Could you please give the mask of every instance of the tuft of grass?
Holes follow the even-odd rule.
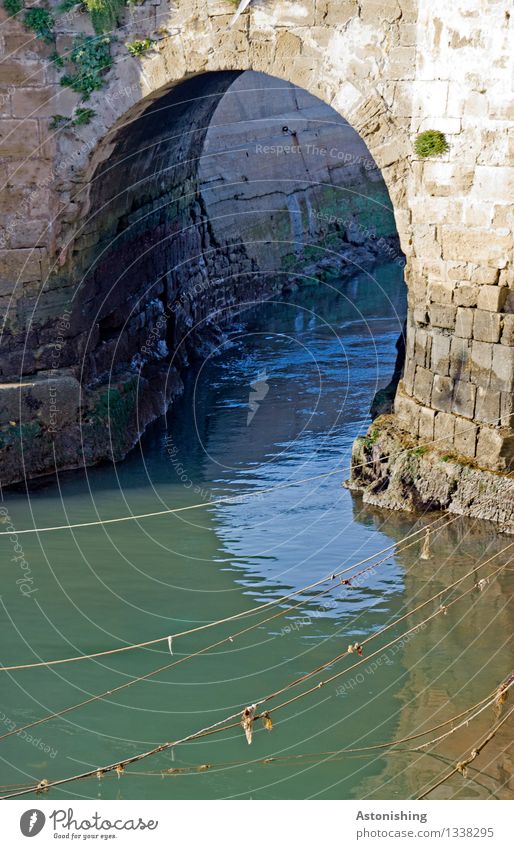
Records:
[[[83,0],[84,4],[89,12],[94,29],[99,34],[113,31],[120,24],[125,7],[127,4],[126,0]]]
[[[142,40],[136,40],[132,42],[126,43],[127,50],[132,56],[137,57],[142,55],[152,46],[152,42],[150,38],[146,38]]]
[[[94,110],[90,108],[78,107],[75,111],[74,116],[72,122],[72,126],[79,126],[88,124],[94,116],[96,114]]]
[[[428,130],[419,134],[416,138],[414,147],[416,153],[419,157],[426,158],[438,155],[446,152],[449,147],[445,136],[441,131],[435,130]]]
[[[60,114],[54,114],[51,118],[49,125],[50,130],[56,130],[68,125],[69,125],[71,119],[64,116]]]
[[[371,448],[377,441],[380,435],[379,430],[375,429],[370,432],[366,437],[364,437],[363,443],[366,448]]]
[[[25,26],[35,32],[36,36],[47,42],[51,42],[55,39],[53,29],[55,22],[54,18],[50,11],[44,8],[38,7],[34,7],[29,9],[25,12],[24,21]]]
[[[427,451],[428,449],[424,446],[419,446],[411,450],[411,454],[414,456],[419,457],[423,456]]]
[[[81,107],[78,106],[71,118],[58,114],[52,116],[50,123],[50,129],[55,130],[67,127],[76,127],[88,124],[96,113],[93,109]]]

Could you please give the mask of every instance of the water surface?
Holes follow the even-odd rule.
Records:
[[[369,509],[343,488],[353,439],[368,429],[370,400],[391,376],[406,305],[401,269],[393,263],[338,285],[308,286],[241,315],[217,354],[189,372],[184,395],[123,463],[71,474],[32,487],[30,494],[8,491],[3,502],[17,529],[79,522],[204,503],[203,507],[173,515],[123,524],[19,537],[35,590],[26,598],[20,591],[12,539],[2,537],[1,662],[6,665],[87,653],[162,636],[245,611],[314,582],[333,571],[377,553],[433,518]],[[77,663],[4,675],[0,701],[0,734],[186,656],[251,624],[256,629],[128,689],[0,743],[1,785],[62,777],[120,760],[213,723],[330,659],[445,587],[476,563],[500,552],[492,567],[508,560],[508,539],[490,525],[460,518],[432,540],[430,560],[419,560],[420,545],[391,556],[349,589],[340,587],[316,599],[314,590],[303,596],[304,606],[258,626],[278,608],[173,641],[173,659],[166,646]],[[490,710],[429,754],[374,751],[352,755],[324,754],[398,739],[441,722],[484,697],[512,670],[513,573],[507,571],[405,640],[400,650],[390,650],[276,713],[271,734],[258,724],[251,748],[238,728],[163,753],[127,770],[125,775],[74,783],[50,795],[69,798],[411,798],[463,754],[492,723]],[[512,796],[508,735],[501,732],[482,757],[483,772],[451,779],[438,795],[477,798]],[[369,646],[368,653],[422,620],[420,613]],[[352,666],[353,658],[332,664],[315,682]],[[245,496],[275,487],[274,491],[220,505],[218,498],[230,495]],[[192,771],[160,775],[159,771],[191,767]],[[334,473],[286,488],[282,484]]]

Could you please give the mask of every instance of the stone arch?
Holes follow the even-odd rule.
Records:
[[[69,339],[77,329],[61,321],[73,285],[72,258],[64,249],[87,207],[92,174],[110,154],[116,133],[174,85],[200,75],[254,69],[292,82],[334,107],[357,130],[380,168],[392,199],[406,265],[409,304],[406,367],[396,402],[394,426],[495,471],[511,471],[514,465],[513,407],[514,369],[513,323],[514,301],[512,210],[513,170],[509,136],[511,120],[509,31],[513,23],[502,2],[495,5],[484,26],[478,27],[479,7],[448,12],[442,0],[383,0],[372,2],[317,0],[255,0],[232,28],[233,5],[227,0],[177,0],[174,4],[162,3],[158,14],[161,33],[156,51],[141,61],[128,58],[121,42],[114,48],[116,61],[103,91],[94,96],[95,120],[68,140],[54,137],[38,107],[50,88],[60,95],[57,70],[48,70],[46,61],[31,52],[4,76],[12,108],[2,147],[13,160],[31,152],[26,133],[32,132],[38,141],[32,155],[46,175],[45,188],[54,226],[37,241],[28,227],[22,245],[15,235],[19,212],[8,207],[2,303],[9,299],[9,323],[4,338],[6,354],[2,379],[20,378],[39,371],[32,348],[40,352],[55,342],[55,326],[63,327],[59,363],[65,368]],[[433,127],[445,131],[451,146],[443,158],[425,162],[412,154],[415,133]],[[141,22],[134,12],[125,34],[141,34]],[[27,92],[19,71],[26,63],[32,86]],[[33,180],[32,163],[17,180]],[[19,37],[15,22],[4,31]],[[8,141],[19,126],[18,145]],[[147,27],[155,32],[156,12]],[[20,337],[26,350],[20,357]],[[61,36],[69,39],[69,27]]]
[[[110,130],[95,149],[73,202],[80,211],[60,255],[65,260],[52,274],[62,292],[69,288],[72,301],[68,348],[60,362],[61,368],[73,366],[82,387],[96,385],[95,399],[105,386],[118,405],[119,432],[110,423],[115,456],[122,456],[148,421],[164,412],[177,388],[179,367],[187,361],[188,350],[198,350],[218,329],[206,323],[206,317],[222,304],[224,309],[241,301],[240,289],[244,289],[245,299],[258,300],[283,284],[278,278],[255,273],[259,271],[237,235],[219,244],[203,207],[198,187],[197,167],[212,114],[241,70],[188,75],[175,85],[168,84],[135,104]],[[145,374],[139,373],[137,383],[137,427],[127,428],[128,409],[122,415],[121,406],[133,404],[134,370],[129,365],[141,352],[154,363],[151,369],[145,361]],[[166,346],[172,324],[171,335],[188,340],[181,350],[174,344],[173,368],[160,369],[157,345]],[[112,371],[124,367],[127,374],[117,374],[112,387]],[[201,334],[189,329],[201,319]]]

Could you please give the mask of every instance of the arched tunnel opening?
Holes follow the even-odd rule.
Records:
[[[384,263],[394,265],[400,279],[404,263],[396,230],[393,209],[384,180],[361,137],[337,112],[309,93],[283,80],[252,71],[203,73],[151,98],[111,131],[94,155],[92,170],[76,201],[82,203],[82,220],[66,236],[60,269],[53,273],[52,290],[73,292],[66,308],[57,359],[53,340],[38,348],[35,362],[24,353],[25,374],[36,374],[36,384],[19,401],[29,421],[36,407],[25,396],[38,393],[38,376],[55,383],[54,397],[68,408],[60,418],[62,427],[42,429],[34,452],[25,444],[23,465],[30,476],[126,456],[150,422],[163,415],[182,390],[186,367],[214,351],[236,315],[270,298],[306,285],[331,286]],[[404,361],[401,321],[394,374],[380,374],[372,414],[389,410]],[[6,476],[19,465],[15,450]],[[68,386],[70,374],[77,380],[78,393]],[[371,276],[364,288],[368,294],[375,285]],[[398,306],[398,315],[405,312],[405,302]],[[55,318],[48,331],[55,337]]]

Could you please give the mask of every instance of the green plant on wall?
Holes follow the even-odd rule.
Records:
[[[23,4],[22,0],[3,0],[3,6],[10,16],[15,15],[23,8]]]
[[[94,110],[89,108],[78,107],[75,111],[74,116],[72,122],[72,126],[79,126],[89,124],[91,120],[94,116],[96,114]]]
[[[25,11],[24,20],[24,24],[35,32],[36,36],[47,42],[53,41],[54,37],[53,29],[55,22],[53,15],[47,9],[39,7],[34,7]]]
[[[71,119],[61,114],[54,114],[51,119],[49,125],[50,130],[56,130],[66,126],[70,124]]]
[[[421,133],[416,137],[415,144],[415,152],[420,157],[425,158],[438,155],[446,152],[449,147],[445,136],[441,131],[435,130],[428,130]]]
[[[64,67],[64,59],[57,51],[53,51],[48,58],[49,58],[49,61],[53,63],[56,67],[60,68]]]
[[[112,39],[108,36],[97,37],[93,36],[77,35],[74,40],[70,56],[71,61],[75,66],[75,73],[65,74],[60,81],[62,85],[82,94],[82,100],[88,99],[91,93],[101,88],[104,84],[103,76],[111,68],[113,61],[110,50]]]
[[[110,32],[116,28],[121,21],[122,14],[126,4],[126,0],[83,0],[91,18],[95,32],[100,33]]]
[[[142,40],[136,40],[132,42],[126,43],[126,47],[130,54],[136,57],[143,55],[151,46],[152,42],[150,38],[146,38]]]
[[[94,110],[89,108],[78,107],[71,118],[58,114],[52,116],[49,127],[52,131],[66,127],[75,127],[88,124],[94,116],[96,114]]]

